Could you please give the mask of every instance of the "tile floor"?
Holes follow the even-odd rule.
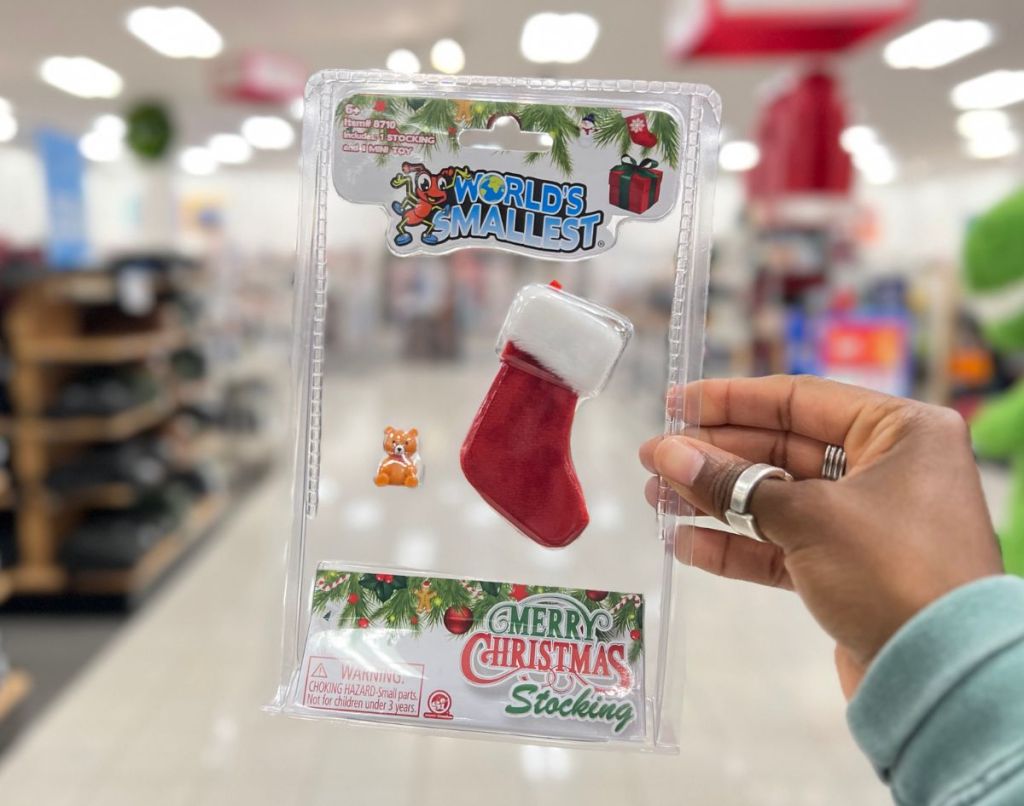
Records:
[[[201,806],[232,803],[281,806],[366,802],[434,804],[657,804],[670,803],[773,806],[869,806],[891,802],[846,732],[843,702],[832,673],[832,646],[792,595],[695,574],[686,576],[688,670],[679,756],[568,750],[436,737],[271,716],[260,710],[277,683],[284,540],[289,514],[287,485],[282,473],[257,490],[205,553],[156,597],[73,683],[49,712],[21,737],[0,763],[0,801],[6,806]],[[330,448],[342,434],[326,432],[324,522],[346,517],[354,548],[386,532],[394,507],[373,508],[364,496],[374,496],[360,457]],[[623,466],[583,475],[592,501],[604,501],[605,516],[595,518],[593,544],[606,548],[633,522],[653,528],[640,500],[641,470]],[[452,543],[467,530],[483,534],[485,518],[444,481],[454,454],[442,456],[435,431],[436,460],[429,469],[439,498],[450,497],[447,520],[438,523]],[[633,444],[639,438],[591,403],[594,415],[580,415],[577,456],[580,473],[609,440]],[[371,412],[389,384],[335,380],[331,401]],[[619,560],[611,555],[593,574],[610,574]],[[395,544],[414,553],[431,544],[406,540]]]
[[[126,620],[125,614],[114,612],[86,613],[86,612],[45,613],[0,615],[0,639],[9,658],[17,658],[17,665],[31,674],[32,688],[29,696],[12,717],[0,724],[0,758],[22,729],[37,719],[62,692],[67,685],[118,632]]]

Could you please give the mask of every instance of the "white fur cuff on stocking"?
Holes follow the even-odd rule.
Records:
[[[581,398],[591,397],[600,392],[609,378],[632,333],[632,323],[614,311],[548,285],[532,284],[521,289],[509,310],[499,341],[499,352],[509,340],[519,349],[529,354],[572,389]]]

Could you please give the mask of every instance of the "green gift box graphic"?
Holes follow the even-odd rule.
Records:
[[[609,174],[609,202],[613,205],[635,213],[642,213],[658,202],[663,173],[660,169],[656,171],[657,161],[647,157],[638,163],[628,154],[622,156],[620,164],[612,168]]]

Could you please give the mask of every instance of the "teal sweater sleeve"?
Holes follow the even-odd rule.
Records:
[[[1024,579],[998,575],[956,589],[929,606],[904,625],[873,660],[847,712],[848,721],[854,737],[901,806],[1005,806],[1024,804]]]

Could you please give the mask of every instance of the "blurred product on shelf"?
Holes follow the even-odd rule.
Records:
[[[51,470],[46,479],[48,487],[57,494],[72,495],[76,491],[102,485],[126,484],[142,490],[164,484],[169,475],[170,450],[166,440],[154,434],[147,434],[124,442],[112,444],[100,444],[87,448],[84,452]]]
[[[162,538],[174,528],[176,519],[170,509],[147,505],[119,511],[92,511],[67,537],[59,555],[62,561],[68,569],[130,568]]]
[[[17,563],[17,545],[13,512],[0,512],[0,573]]]
[[[113,368],[91,367],[77,370],[73,379],[58,390],[46,411],[47,416],[60,418],[69,417],[110,415],[130,409],[155,399],[160,391],[153,374],[144,368]]]
[[[171,357],[171,364],[174,371],[179,378],[186,380],[196,380],[206,377],[208,369],[206,356],[199,350],[193,347],[189,347],[175,352]]]

